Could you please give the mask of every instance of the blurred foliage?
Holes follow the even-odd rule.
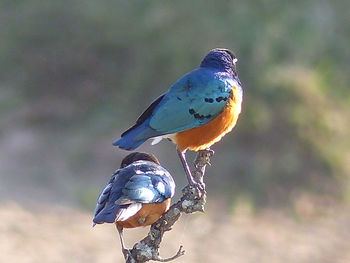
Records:
[[[34,128],[46,134],[51,147],[60,147],[73,174],[84,176],[90,167],[96,165],[100,152],[110,151],[112,147],[96,150],[97,141],[112,142],[129,126],[154,98],[165,91],[177,78],[197,66],[205,54],[214,47],[231,48],[237,54],[239,75],[244,87],[244,102],[242,115],[235,131],[213,147],[216,152],[207,180],[210,188],[226,195],[233,203],[243,196],[255,204],[283,205],[295,195],[296,191],[308,191],[318,195],[329,195],[350,202],[350,98],[349,94],[350,78],[349,70],[350,54],[350,6],[347,0],[323,1],[279,1],[275,0],[253,1],[117,1],[74,0],[70,1],[9,0],[0,2],[0,115],[1,135],[5,130]],[[168,161],[179,165],[174,148],[166,148]],[[164,143],[146,150],[152,151],[157,147],[168,147]]]

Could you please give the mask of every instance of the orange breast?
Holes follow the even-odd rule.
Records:
[[[185,151],[187,148],[194,151],[203,150],[209,147],[220,140],[224,135],[232,130],[236,123],[241,110],[242,97],[237,98],[233,97],[232,99],[230,98],[226,107],[222,112],[211,121],[204,125],[181,132],[177,133],[174,138],[178,148],[181,151]],[[235,94],[234,91],[233,89],[233,94]]]
[[[171,198],[167,199],[162,203],[159,203],[143,204],[142,207],[135,215],[124,221],[117,221],[116,224],[124,228],[131,228],[150,225],[157,221],[169,208],[170,206]]]

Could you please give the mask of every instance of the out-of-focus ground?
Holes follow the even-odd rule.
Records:
[[[2,143],[1,162],[2,173],[13,176],[3,176],[0,186],[0,262],[34,263],[39,262],[123,262],[118,235],[114,226],[110,224],[91,226],[92,212],[98,192],[108,179],[113,168],[108,171],[102,164],[90,169],[90,173],[96,173],[94,178],[88,177],[72,178],[63,157],[57,148],[49,151],[43,159],[48,161],[34,168],[53,172],[36,177],[28,177],[28,169],[34,169],[29,165],[37,156],[31,154],[32,150],[41,152],[40,147],[45,147],[45,136],[27,131],[28,132],[14,132]],[[175,226],[172,231],[167,233],[161,247],[162,257],[172,256],[177,250],[180,244],[184,245],[187,254],[175,262],[248,262],[335,263],[347,263],[350,259],[350,209],[331,198],[322,197],[302,191],[295,191],[290,197],[288,208],[271,208],[267,207],[256,209],[249,199],[243,197],[233,205],[208,183],[208,197],[207,212],[183,217]],[[144,237],[148,228],[124,231],[128,247]],[[206,178],[209,180],[218,175],[215,171],[216,155],[212,159],[212,166],[207,168]],[[178,182],[185,177],[180,167],[179,173],[174,173]],[[110,157],[106,154],[106,160],[119,164]],[[182,186],[180,182],[176,190],[180,192]],[[83,180],[90,180],[88,184]]]
[[[161,256],[168,257],[174,255],[181,243],[186,251],[185,255],[173,262],[198,262],[209,263],[213,262],[242,263],[260,262],[273,263],[283,262],[288,263],[350,263],[350,214],[348,209],[335,209],[326,212],[321,216],[300,220],[295,220],[275,212],[266,212],[257,216],[250,215],[243,210],[231,216],[220,218],[210,213],[183,217],[170,232],[166,233],[161,248]],[[0,262],[16,262],[27,263],[50,262],[60,263],[81,262],[112,263],[123,262],[118,235],[114,225],[98,225],[91,228],[91,214],[78,209],[56,206],[36,206],[28,208],[12,202],[0,205]],[[126,243],[130,246],[144,236],[148,228],[135,230],[125,230]]]

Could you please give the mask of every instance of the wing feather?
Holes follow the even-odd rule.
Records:
[[[200,126],[205,124],[214,118],[223,111],[231,94],[232,86],[239,85],[238,82],[233,81],[231,77],[213,72],[206,69],[198,69],[186,75],[173,85],[156,108],[154,110],[150,120],[149,126],[154,130],[161,134],[166,133],[174,133]]]
[[[170,174],[162,167],[152,162],[146,161],[137,161],[126,167],[117,171],[112,177],[107,184],[100,195],[96,207],[93,221],[96,225],[105,222],[123,221],[135,214],[141,209],[143,203],[156,203],[163,202],[164,200],[173,196],[175,191],[175,184]]]

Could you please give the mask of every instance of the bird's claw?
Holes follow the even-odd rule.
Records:
[[[194,188],[196,191],[198,196],[199,195],[201,194],[199,193],[203,193],[207,192],[205,190],[205,184],[202,182],[195,182],[190,184],[192,188]]]
[[[189,179],[188,181],[190,186],[195,189],[200,190],[198,191],[202,193],[205,192],[205,186],[204,182],[200,182],[194,179],[192,175],[190,175],[192,176],[187,179]]]
[[[195,187],[202,193],[205,193],[205,184],[203,183],[197,183]]]

